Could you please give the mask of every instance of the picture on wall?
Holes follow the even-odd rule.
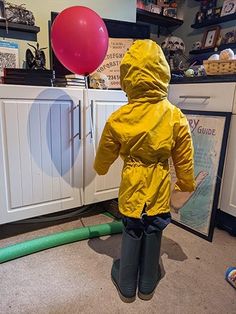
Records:
[[[174,212],[172,215],[173,222],[194,233],[210,241],[212,240],[216,212],[218,205],[220,182],[222,175],[226,143],[230,119],[230,113],[221,113],[184,111],[189,122],[194,146],[194,158],[195,172],[196,188],[194,192],[187,192],[173,191],[174,185],[176,181],[176,176],[173,164],[171,162],[172,193],[171,200],[171,206]]]
[[[0,41],[0,76],[1,78],[4,74],[4,68],[18,68],[19,66],[19,57],[18,44],[14,42],[10,42],[3,40],[4,41]]]
[[[209,48],[213,48],[215,47],[220,34],[220,26],[214,26],[205,31],[204,36],[203,34],[202,44],[202,48],[205,49]]]
[[[233,14],[236,12],[236,0],[224,0],[221,12],[221,16],[223,16]]]
[[[2,0],[0,0],[0,20],[5,20],[6,16],[5,18],[5,2]]]

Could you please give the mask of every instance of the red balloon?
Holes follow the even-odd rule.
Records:
[[[51,32],[51,42],[54,53],[61,63],[69,70],[74,73],[82,75],[87,75],[96,70],[103,61],[106,55],[108,47],[108,41],[109,41],[107,29],[105,24],[98,14],[89,8],[82,6],[73,6],[64,10],[57,16],[52,25]]]

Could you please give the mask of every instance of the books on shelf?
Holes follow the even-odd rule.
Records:
[[[68,79],[74,79],[85,80],[85,76],[73,73],[65,75],[65,78]]]
[[[35,70],[30,69],[8,68],[4,68],[3,72],[2,83],[6,84],[23,85],[44,86],[67,87],[86,88],[86,78],[82,76],[78,77],[74,77],[66,78],[65,76],[59,77],[55,77],[53,70],[45,70],[41,69]]]
[[[18,68],[19,66],[19,53],[18,44],[14,42],[10,42],[2,40],[1,42],[0,40],[0,76],[1,78],[4,74],[4,69],[7,68]]]
[[[85,88],[86,86],[86,77],[80,75],[74,74],[70,74],[62,77],[56,77],[53,83],[54,86],[63,87],[76,87]]]

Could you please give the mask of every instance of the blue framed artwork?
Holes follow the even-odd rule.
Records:
[[[194,156],[196,187],[195,192],[176,192],[172,193],[171,204],[173,210],[172,217],[172,222],[193,233],[209,241],[212,241],[216,214],[218,207],[220,188],[229,129],[231,113],[223,112],[191,111],[183,110],[189,122],[194,146]],[[172,162],[170,166],[172,181],[172,188],[176,179],[175,171]]]

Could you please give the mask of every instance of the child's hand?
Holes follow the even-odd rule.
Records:
[[[176,213],[178,213],[181,208],[190,200],[192,196],[200,185],[204,180],[207,177],[208,173],[204,171],[200,171],[202,172],[199,172],[195,179],[196,183],[196,187],[195,191],[191,192],[186,192],[178,191],[173,189],[171,195],[171,199],[170,203],[171,205],[171,209]]]
[[[203,171],[199,172],[195,179],[196,183],[196,190],[198,187],[204,180],[208,174],[206,171]]]

